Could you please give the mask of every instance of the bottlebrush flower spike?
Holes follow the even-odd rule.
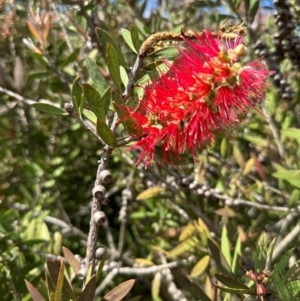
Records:
[[[195,158],[196,149],[206,147],[215,140],[215,135],[219,132],[224,133],[229,131],[239,120],[240,113],[245,112],[253,108],[256,104],[264,99],[265,83],[267,77],[270,73],[262,61],[258,60],[244,65],[241,59],[246,55],[246,47],[243,43],[243,37],[238,34],[234,40],[221,38],[206,30],[195,40],[186,40],[186,48],[179,48],[180,55],[169,68],[168,72],[161,75],[159,79],[146,86],[144,96],[141,100],[139,108],[132,113],[129,108],[126,115],[135,125],[140,138],[130,149],[140,148],[142,151],[137,164],[144,158],[146,167],[153,162],[156,147],[161,147],[163,151],[162,164],[176,164],[171,158],[178,157],[186,151],[191,151]]]

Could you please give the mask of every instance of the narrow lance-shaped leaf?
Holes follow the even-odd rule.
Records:
[[[157,272],[152,282],[151,289],[152,299],[155,300],[160,300],[159,296],[161,284],[161,273],[159,272]]]
[[[197,277],[203,274],[206,269],[207,268],[209,263],[210,257],[209,255],[206,255],[200,259],[193,268],[191,272],[191,277]]]
[[[120,90],[121,92],[121,80],[120,75],[119,62],[117,54],[114,48],[111,44],[107,44],[106,53],[107,59],[107,63],[110,74],[119,92]]]
[[[221,241],[221,249],[222,253],[224,256],[229,265],[231,266],[231,259],[230,248],[231,250],[230,242],[229,242],[227,230],[225,225],[224,225],[222,230]]]
[[[95,275],[93,275],[90,279],[89,281],[85,286],[77,301],[93,301],[94,299],[96,288],[96,282]]]
[[[290,259],[293,254],[294,250],[294,248],[290,249],[284,254],[282,256],[277,264],[276,264],[278,269],[283,273],[286,268],[288,265]]]
[[[284,275],[284,279],[287,281],[292,281],[293,279],[297,279],[300,274],[300,260],[297,260],[292,267],[288,269],[288,270]]]
[[[100,279],[101,273],[102,275],[102,270],[106,259],[107,251],[105,247],[105,252],[100,262],[99,263],[96,276],[96,284],[98,285]]]
[[[126,87],[128,85],[129,79],[126,71],[124,67],[122,66],[120,66],[120,74],[121,80],[124,86]]]
[[[133,24],[130,27],[130,29],[132,41],[136,50],[140,50],[139,49],[141,45],[141,43],[139,39],[139,36],[137,27]]]
[[[238,281],[233,278],[220,274],[215,274],[215,276],[221,283],[229,288],[242,289],[248,290],[249,288],[245,285],[242,283]]]
[[[131,33],[130,31],[124,28],[122,28],[121,31],[121,33],[125,41],[130,48],[133,52],[138,53],[134,45],[132,40]]]
[[[106,123],[101,119],[97,118],[97,122],[96,127],[98,135],[99,135],[104,142],[110,146],[114,146],[113,147],[117,146],[117,142],[113,132],[112,131]]]
[[[271,269],[272,263],[272,257],[273,253],[276,243],[277,238],[274,238],[269,246],[267,250],[266,261],[265,268],[267,269]]]
[[[256,272],[260,272],[264,270],[265,269],[267,253],[267,245],[266,238],[267,240],[265,233],[263,233],[260,237],[256,247],[256,251],[254,257],[254,267]]]
[[[111,87],[109,87],[104,93],[102,97],[102,100],[104,108],[105,114],[107,115],[111,102]]]
[[[94,113],[94,112],[91,111],[86,109],[83,109],[83,115],[87,118],[93,123],[96,124],[97,122],[97,117]]]
[[[103,299],[100,301],[119,301],[121,300],[129,293],[135,282],[134,278],[129,280],[124,282],[120,284],[113,289],[105,295]]]
[[[56,106],[45,103],[33,103],[31,106],[40,111],[46,113],[54,115],[68,115],[68,113],[66,113],[66,111]]]
[[[81,99],[82,89],[80,85],[80,77],[76,77],[78,78],[75,78],[74,82],[73,82],[71,91],[72,101],[73,106],[76,113],[79,114],[79,110]]]
[[[63,252],[65,257],[70,265],[76,274],[77,273],[80,271],[81,267],[80,262],[76,259],[74,255],[68,248],[64,247],[62,247]]]
[[[60,67],[64,67],[76,61],[78,56],[79,56],[81,49],[81,47],[76,48],[62,63],[62,66]]]
[[[208,246],[212,254],[212,257],[215,259],[217,267],[220,271],[223,274],[227,276],[232,277],[234,276],[228,263],[222,253],[216,245],[209,239],[208,240]]]
[[[233,294],[249,294],[253,295],[254,293],[254,289],[251,289],[233,288],[224,287],[216,284],[213,284],[222,291]]]
[[[237,271],[238,261],[239,256],[241,253],[241,249],[242,245],[241,242],[240,235],[239,235],[236,242],[234,254],[232,262],[232,267],[231,265],[232,271],[236,276]]]
[[[34,301],[46,301],[46,300],[43,296],[32,284],[25,280],[26,285],[29,292],[33,300]]]
[[[56,292],[55,301],[60,301],[61,299],[61,294],[64,282],[64,262],[65,261],[61,260],[61,263],[57,280],[56,287]]]
[[[93,81],[96,89],[100,94],[102,96],[105,92],[109,85],[108,85],[107,81],[104,76],[100,70],[99,66],[90,58],[88,57],[86,57],[86,64],[89,74]]]
[[[260,0],[250,0],[250,12],[249,10],[250,18],[250,22],[251,24],[254,20],[258,10],[260,2]]]
[[[60,276],[61,269],[60,271],[60,266],[55,262],[51,260],[47,260],[47,269],[54,284],[57,285],[60,280],[59,281],[59,277],[63,277],[62,273]],[[72,288],[67,278],[64,277],[63,285],[62,288],[62,292],[64,296],[70,299],[74,299],[74,293]]]
[[[98,118],[104,120],[105,122],[106,116],[103,100],[102,102],[102,100],[100,95],[94,87],[87,83],[85,83],[81,86],[83,86],[83,90],[86,100],[90,106],[92,110]]]
[[[274,267],[275,269],[273,272],[271,277],[272,277],[274,285],[274,287],[277,293],[278,293],[282,300],[292,300],[289,290],[287,287],[286,283],[278,266],[275,263]]]
[[[211,301],[210,299],[205,293],[199,286],[189,279],[177,269],[172,269],[172,273],[175,279],[181,286],[184,289],[191,294],[191,296],[195,298],[196,300],[207,301]]]
[[[112,45],[116,52],[118,58],[119,64],[126,68],[127,68],[127,64],[123,55],[118,45],[114,39],[105,31],[99,28],[97,28],[97,34],[100,41],[102,45],[106,48],[108,43]]]

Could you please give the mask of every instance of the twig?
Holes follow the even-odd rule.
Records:
[[[109,284],[114,277],[118,275],[125,275],[138,276],[153,275],[160,271],[164,269],[169,269],[181,266],[185,266],[196,258],[193,256],[191,256],[186,259],[184,259],[160,265],[153,266],[149,267],[117,267],[119,266],[113,268],[102,282],[100,286],[98,287],[96,291],[96,295],[102,292]]]
[[[300,214],[300,206],[297,207],[292,209],[287,207],[275,206],[268,205],[262,204],[257,203],[248,201],[241,199],[235,199],[219,194],[214,194],[215,197],[224,200],[226,205],[231,206],[238,206],[243,205],[253,207],[260,209],[267,210],[282,212],[299,212]]]
[[[79,229],[70,224],[67,223],[55,217],[50,216],[46,216],[44,219],[45,222],[59,227],[62,228],[64,233],[71,233],[75,236],[81,237],[83,240],[87,240],[87,235]],[[16,202],[10,207],[21,212],[27,212],[32,211],[32,215],[33,217],[37,217],[45,213],[42,211],[34,211],[25,205],[17,202]]]
[[[101,211],[101,203],[97,199],[93,198],[91,213],[90,228],[88,236],[87,248],[86,253],[86,265],[87,269],[92,265],[93,269],[95,266],[95,254],[97,243],[99,227],[97,226],[93,220],[93,216],[96,211]],[[96,177],[95,186],[100,184],[99,173],[107,168],[108,164],[108,160],[113,149],[113,148],[106,145],[103,150],[98,169]],[[133,82],[142,62],[143,58],[138,56],[135,64],[131,71],[130,78],[129,82],[122,96],[125,101],[129,97]],[[84,11],[82,2],[80,0],[79,5],[81,6],[82,12],[85,17],[90,24],[91,28],[96,36],[96,40],[99,50],[103,51],[102,50],[95,28],[86,12]],[[113,132],[115,132],[117,126],[118,116],[117,111],[114,115],[113,120],[110,127]]]
[[[285,150],[281,142],[280,141],[280,136],[277,128],[272,117],[266,108],[265,103],[262,103],[262,110],[264,114],[267,118],[267,120],[269,124],[269,126],[275,140],[275,142],[277,146],[279,154],[282,159],[284,159]]]
[[[274,263],[274,261],[286,248],[288,244],[289,244],[300,235],[300,224],[298,223],[293,229],[293,230],[288,233],[280,243],[276,245],[272,254],[272,260]]]
[[[161,273],[164,279],[167,284],[167,288],[168,292],[172,297],[174,301],[180,300],[181,301],[187,301],[187,300],[184,296],[181,290],[177,289],[176,285],[175,284],[173,276],[169,268],[166,268],[162,270]],[[160,257],[163,264],[167,264],[167,261],[164,255],[160,253]]]
[[[96,250],[98,237],[99,227],[95,222],[93,217],[94,217],[95,212],[100,211],[101,211],[101,202],[99,201],[94,197],[93,198],[91,212],[90,226],[87,243],[86,256],[86,269],[87,271],[91,265],[93,270],[95,266],[95,252]],[[103,150],[103,151],[98,168],[96,176],[95,185],[96,186],[101,184],[100,173],[102,171],[107,169],[108,164],[108,160],[110,156],[111,152],[113,148],[110,147],[106,145]]]
[[[104,224],[103,226],[105,230],[107,242],[108,242],[108,243],[110,254],[111,252],[114,258],[114,254],[118,253],[117,252],[116,246],[115,245],[113,236],[109,226],[108,219]]]
[[[35,101],[24,97],[19,94],[16,93],[0,86],[0,92],[4,93],[12,97],[29,105],[31,105],[35,103]]]
[[[121,208],[119,214],[118,220],[120,223],[119,241],[118,246],[118,256],[121,256],[123,250],[124,244],[126,227],[128,214],[128,201],[132,200],[132,193],[130,189],[129,188],[132,182],[132,181],[128,180],[127,188],[123,189],[122,194],[122,203]],[[133,174],[131,172],[131,179]]]

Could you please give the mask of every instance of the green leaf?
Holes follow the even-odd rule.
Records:
[[[282,255],[278,263],[276,263],[278,269],[283,275],[283,273],[288,265],[290,259],[293,254],[294,250],[294,248],[290,249],[285,253]],[[285,280],[287,280],[286,278]]]
[[[275,246],[277,238],[275,237],[272,241],[267,250],[266,261],[265,269],[271,269],[272,259],[272,257]]]
[[[159,300],[160,300],[159,296],[161,284],[161,273],[159,272],[157,272],[154,277],[153,282],[152,280],[151,291],[152,298],[154,301]]]
[[[102,301],[119,301],[123,299],[130,291],[135,283],[135,281],[134,279],[130,279],[130,280],[124,282],[120,284],[113,289],[105,295]]]
[[[96,89],[99,93],[102,97],[103,95],[108,87],[109,87],[108,83],[106,80],[99,67],[91,58],[87,57],[86,58],[86,63],[87,69],[91,78],[92,79]]]
[[[236,13],[237,11],[237,9],[233,0],[228,0],[228,2],[226,3],[228,3],[230,8],[232,11],[232,12]]]
[[[198,285],[188,278],[178,270],[176,269],[172,269],[171,271],[175,279],[180,285],[180,286],[192,295],[196,300],[207,301],[211,301],[210,299],[205,293]]]
[[[240,236],[238,236],[235,247],[234,255],[233,257],[232,264],[231,268],[234,274],[235,276],[237,272],[238,260],[239,256],[241,253],[241,248],[242,246]]]
[[[221,286],[214,283],[214,285],[222,291],[233,294],[249,294],[253,295],[254,293],[254,289],[249,289],[251,288],[246,289],[236,288],[230,288]]]
[[[125,68],[127,68],[128,67],[123,55],[118,45],[114,39],[105,31],[99,28],[97,28],[97,34],[100,41],[105,48],[105,49],[107,48],[107,44],[111,44],[115,50],[118,58],[119,63]]]
[[[207,267],[208,267],[210,259],[210,256],[208,255],[206,255],[200,259],[193,268],[190,275],[192,277],[197,277],[203,274]]]
[[[97,122],[96,127],[97,132],[103,141],[110,146],[114,146],[113,147],[117,146],[117,142],[115,137],[113,133],[107,124],[101,119],[97,118]]]
[[[284,279],[287,281],[292,281],[293,279],[297,279],[298,276],[300,276],[300,260],[297,260],[294,264],[284,275]]]
[[[224,256],[220,250],[214,243],[212,240],[208,239],[208,246],[212,255],[212,256],[216,262],[217,267],[220,271],[223,274],[230,277],[234,277],[234,276],[229,265]]]
[[[62,277],[62,275],[60,276],[60,267],[57,263],[53,261],[48,259],[46,263],[47,265],[47,269],[49,273],[50,277],[55,285],[58,284],[59,278],[59,277]],[[62,294],[67,298],[74,300],[75,298],[73,290],[67,278],[65,277],[62,288]]]
[[[298,201],[300,198],[300,190],[298,189],[293,189],[293,190],[288,201],[288,204],[289,208],[292,208],[297,206],[298,205]]]
[[[295,139],[300,141],[300,129],[294,128],[287,128],[289,129],[285,129],[281,130],[281,134],[286,137]]]
[[[282,300],[292,300],[287,284],[283,277],[281,272],[277,264],[274,265],[274,270],[271,277],[272,277],[274,285],[274,287],[276,291]]]
[[[86,98],[84,94],[82,92],[81,97],[81,99],[79,108],[80,114],[81,114],[84,108],[86,102]]]
[[[243,138],[246,140],[260,147],[267,148],[269,147],[269,142],[264,138],[262,138],[258,137],[245,134],[244,133]]]
[[[139,39],[138,31],[137,27],[133,24],[131,24],[130,29],[132,41],[134,46],[137,51],[140,49],[141,43]]]
[[[125,41],[132,51],[136,53],[136,54],[138,53],[134,45],[132,40],[131,33],[130,31],[124,28],[122,28],[121,31],[121,33]]]
[[[30,283],[26,280],[25,281],[26,285],[29,292],[33,300],[34,301],[46,301],[46,300],[40,292]]]
[[[300,300],[295,298],[297,297],[295,296],[299,297],[300,295],[300,280],[297,280],[287,283],[287,288],[291,293],[293,295],[293,299],[291,300]]]
[[[94,299],[96,288],[96,280],[95,275],[93,275],[85,286],[77,301],[93,301]]]
[[[156,197],[161,195],[162,193],[166,191],[166,188],[162,187],[151,187],[141,192],[136,198],[136,200],[143,200]]]
[[[260,4],[260,0],[250,0],[250,7],[249,12],[250,18],[250,22],[251,24],[254,20],[258,10]]]
[[[76,49],[62,62],[62,68],[66,66],[71,63],[75,62],[76,61],[78,56],[79,56],[81,49],[81,47],[80,47]]]
[[[249,287],[248,287],[242,283],[230,277],[224,276],[226,275],[219,274],[215,274],[215,276],[217,279],[219,281],[224,285],[228,287],[228,288],[239,289],[249,290]]]
[[[150,33],[150,32],[146,26],[140,21],[138,20],[140,19],[135,18],[134,20],[135,24],[140,32],[141,32],[141,34],[145,36],[145,37],[149,35]]]
[[[231,256],[230,252],[231,246],[229,241],[228,236],[227,230],[225,224],[222,229],[221,242],[221,251],[229,265],[231,266]]]
[[[76,113],[79,114],[79,109],[81,100],[82,88],[80,85],[80,77],[76,77],[72,85],[71,91],[72,99],[73,106]]]
[[[124,86],[126,87],[128,85],[129,79],[126,71],[124,67],[122,66],[120,66],[120,74],[121,80]]]
[[[76,259],[74,255],[68,248],[64,247],[62,247],[63,253],[67,261],[70,265],[76,274],[77,273],[80,271],[81,267],[80,262]]]
[[[97,117],[98,118],[104,121],[105,121],[106,117],[105,109],[104,108],[104,104],[102,100],[100,95],[94,87],[87,83],[83,83],[85,84],[82,84],[83,90],[86,100]]]
[[[102,258],[100,262],[99,263],[96,276],[96,283],[98,286],[99,282],[102,272],[102,270],[106,259],[107,253],[106,247],[105,249],[105,253]]]
[[[199,241],[194,237],[190,237],[185,240],[168,252],[168,257],[177,257],[190,250],[199,244]]]
[[[31,106],[40,111],[46,113],[54,115],[68,115],[68,113],[64,110],[56,106],[45,103],[35,103],[31,105]]]
[[[111,102],[111,87],[108,87],[106,91],[104,93],[102,97],[103,106],[104,106],[105,115],[107,115]]]
[[[64,282],[64,262],[65,261],[61,260],[60,268],[59,271],[56,286],[56,294],[55,301],[60,301],[61,299],[61,294]]]
[[[110,74],[119,92],[121,91],[121,84],[120,73],[119,62],[117,54],[114,48],[111,44],[107,44],[106,53],[107,59],[107,63]]]
[[[254,257],[254,266],[255,270],[257,273],[261,272],[265,269],[266,265],[267,255],[267,240],[266,235],[264,232],[260,237],[256,247],[256,249]]]
[[[84,116],[88,118],[92,123],[96,124],[97,122],[97,118],[95,114],[91,111],[86,109],[83,109],[83,112]]]
[[[272,174],[272,176],[278,179],[281,179],[286,181],[292,185],[298,188],[300,188],[300,170],[280,170],[282,171],[278,171]]]
[[[170,59],[175,57],[179,55],[179,52],[177,48],[173,46],[169,46],[171,47],[166,47],[162,49],[160,49],[151,53],[150,56],[156,58]]]

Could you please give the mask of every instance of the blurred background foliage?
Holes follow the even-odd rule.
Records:
[[[270,69],[275,71],[270,79],[266,102],[255,112],[249,113],[236,128],[234,138],[222,137],[209,149],[203,149],[195,163],[188,154],[180,170],[154,165],[147,169],[133,165],[139,153],[125,151],[126,147],[114,150],[108,167],[113,175],[113,182],[107,187],[110,202],[104,209],[109,221],[100,231],[99,241],[108,248],[108,257],[103,270],[103,281],[97,289],[98,297],[117,284],[130,278],[136,278],[137,282],[131,291],[131,297],[141,295],[143,300],[198,300],[187,288],[180,290],[180,276],[172,276],[168,269],[155,269],[138,273],[137,269],[157,266],[169,263],[191,277],[206,293],[210,300],[244,300],[245,294],[231,294],[214,289],[215,273],[224,273],[207,241],[211,238],[220,248],[237,278],[247,285],[249,281],[244,270],[254,270],[260,265],[256,262],[258,240],[263,232],[267,241],[264,247],[277,237],[269,270],[289,249],[294,248],[281,273],[285,272],[299,259],[300,169],[299,163],[300,149],[300,76],[300,7],[297,1],[230,0],[226,1],[170,0],[153,1],[91,0],[34,1],[0,0],[0,251],[0,289],[2,301],[30,300],[24,278],[45,293],[45,259],[61,260],[61,247],[65,246],[84,259],[90,216],[90,201],[99,159],[102,151],[98,141],[73,118],[42,113],[30,106],[34,102],[48,101],[62,108],[71,101],[71,84],[79,74],[84,81],[90,81],[85,58],[90,57],[96,62],[108,82],[112,83],[106,63],[105,44],[96,34],[96,27],[106,31],[116,40],[126,60],[128,74],[136,56],[121,37],[121,29],[136,25],[141,43],[149,34],[164,31],[217,29],[226,18],[229,25],[243,22],[247,28],[248,59],[263,56]],[[282,300],[276,292],[246,300]],[[151,60],[146,59],[138,77],[147,73]],[[81,280],[73,276],[72,281],[80,292]],[[116,267],[121,267],[118,273],[110,273]]]

